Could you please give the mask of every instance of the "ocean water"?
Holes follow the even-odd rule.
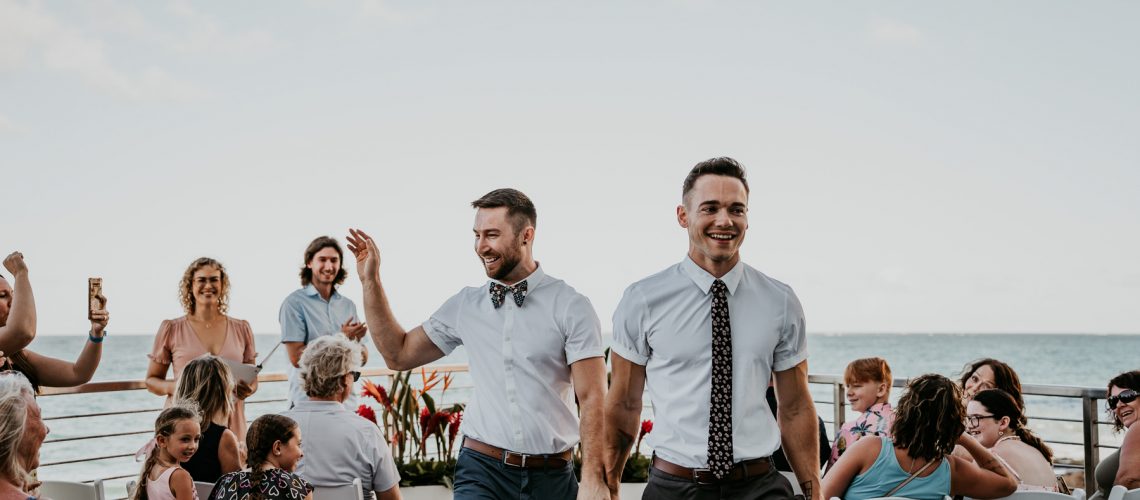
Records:
[[[1103,387],[1107,380],[1119,372],[1140,368],[1140,335],[965,334],[809,334],[809,367],[812,374],[840,374],[851,359],[878,355],[888,360],[896,377],[907,377],[936,372],[956,379],[967,362],[984,356],[1001,359],[1017,369],[1023,383],[1092,387]],[[83,435],[143,432],[153,428],[153,421],[163,400],[142,390],[129,392],[40,397],[40,405],[52,431],[41,451],[41,464],[135,452],[150,435],[128,435],[86,440],[71,440]],[[112,335],[108,337],[94,381],[143,379],[153,336]],[[1080,418],[1079,401],[1059,398],[1026,397],[1031,427],[1047,439],[1081,442],[1081,428],[1076,424],[1031,419],[1036,416]],[[80,480],[137,474],[140,466],[131,458],[119,458],[41,467],[40,479]],[[251,420],[262,414],[283,411],[289,403],[270,401],[286,398],[287,383],[263,384],[247,404],[247,415]],[[39,353],[64,359],[74,359],[83,347],[86,337],[39,336],[30,347]],[[812,390],[820,415],[829,420],[832,413],[830,387],[813,386]],[[447,395],[447,402],[465,401],[469,394],[470,381],[461,377]],[[265,364],[265,373],[284,372],[287,358],[282,347]],[[58,418],[67,414],[117,412],[127,410],[152,410],[141,414],[103,416],[96,418]],[[260,359],[277,343],[277,334],[258,334],[256,340]],[[1080,447],[1054,446],[1058,457],[1081,458]],[[463,363],[467,360],[462,348],[437,363]],[[383,367],[382,360],[373,347],[368,367]],[[1113,433],[1102,430],[1102,442],[1116,443]],[[652,410],[647,408],[645,418],[652,418]],[[892,396],[897,399],[900,389],[893,390]]]

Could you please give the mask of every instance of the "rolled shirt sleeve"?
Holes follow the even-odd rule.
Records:
[[[625,292],[614,313],[613,320],[613,352],[635,364],[643,366],[648,362],[651,352],[644,326],[644,316],[648,311],[648,307],[644,298],[634,286],[630,286]]]
[[[300,303],[291,296],[283,302],[279,312],[279,321],[281,329],[281,338],[282,342],[301,342],[305,343],[309,342],[307,325],[304,318],[304,312]]]
[[[583,359],[604,356],[604,350],[601,339],[600,326],[600,321],[591,303],[584,295],[574,294],[568,304],[563,317],[563,327],[566,337],[564,348],[567,364],[572,364]]]
[[[779,333],[779,340],[773,354],[773,371],[784,371],[792,368],[808,358],[806,332],[806,322],[802,306],[798,298],[789,287],[786,291],[783,325]]]
[[[462,308],[461,294],[457,294],[444,303],[422,326],[429,339],[446,355],[451,353],[454,349],[463,343],[455,327],[458,323],[458,318]]]

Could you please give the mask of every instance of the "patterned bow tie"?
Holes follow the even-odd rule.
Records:
[[[507,286],[493,282],[490,283],[490,294],[493,306],[497,309],[502,306],[505,295],[508,290],[512,292],[514,301],[517,307],[522,307],[527,293],[527,283],[525,280],[512,286]]]

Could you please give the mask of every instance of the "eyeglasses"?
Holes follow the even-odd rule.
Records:
[[[979,425],[979,420],[981,419],[992,418],[997,419],[996,415],[968,415],[966,419],[969,426],[971,427],[975,427]]]
[[[361,371],[351,371],[346,374],[351,374],[354,382],[358,381],[361,375]]]
[[[1129,389],[1130,390],[1125,390],[1115,396],[1111,396],[1106,399],[1108,408],[1109,411],[1114,410],[1117,406],[1118,402],[1122,402],[1125,404],[1130,404],[1139,397],[1136,391]]]

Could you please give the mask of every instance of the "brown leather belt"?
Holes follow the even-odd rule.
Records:
[[[723,478],[717,479],[711,470],[704,468],[690,468],[671,463],[654,455],[652,463],[653,467],[664,473],[701,484],[715,484],[738,481],[766,474],[772,469],[771,457],[763,457],[736,463],[728,474]]]
[[[532,469],[552,468],[563,468],[569,462],[571,455],[571,449],[558,454],[533,455],[518,453],[503,449],[465,436],[462,447],[484,455],[499,461],[509,466]]]

